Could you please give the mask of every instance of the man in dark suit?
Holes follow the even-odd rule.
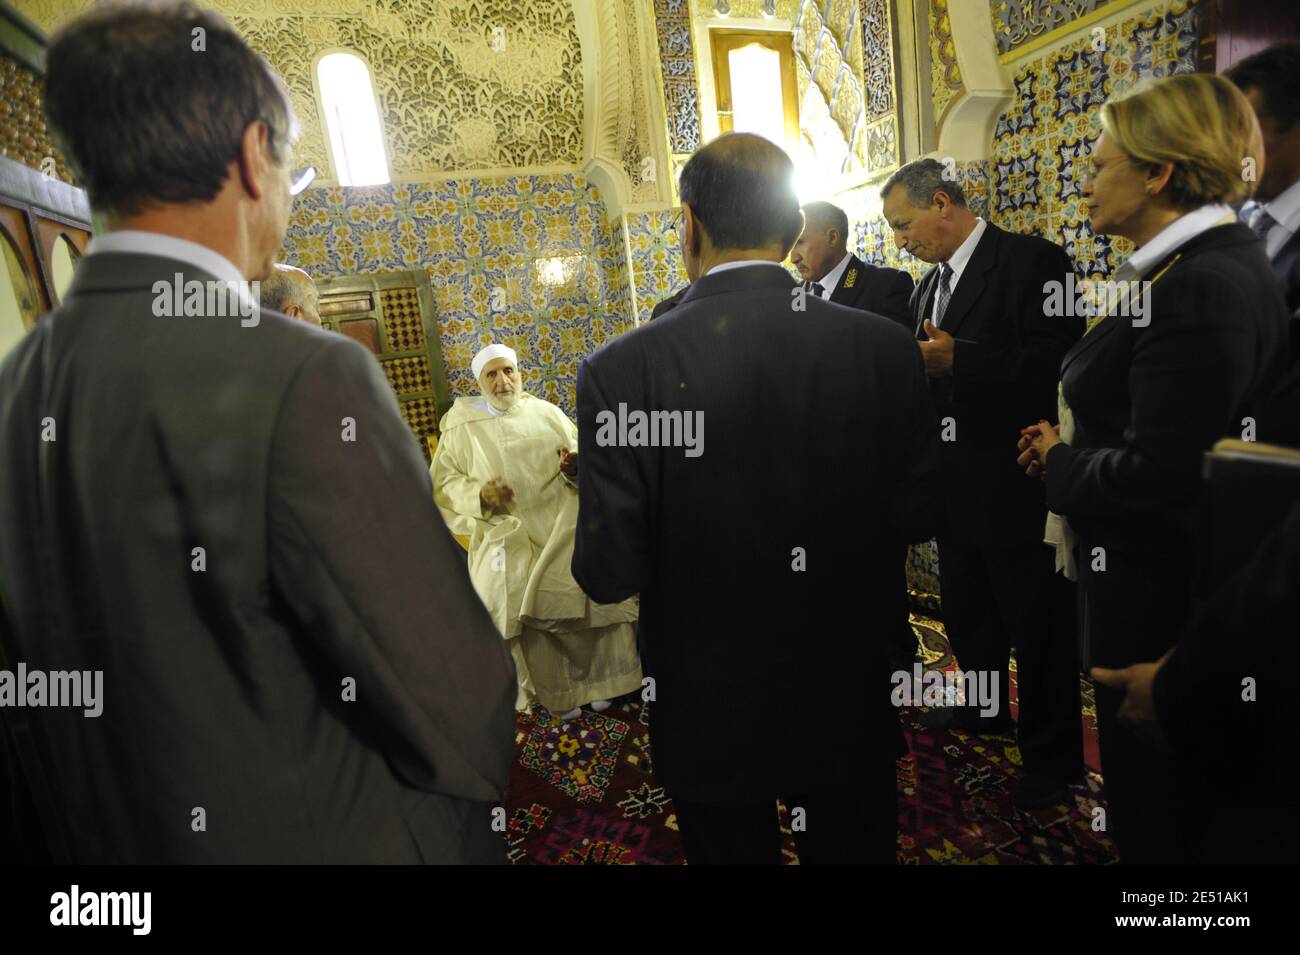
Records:
[[[802,862],[894,862],[896,846],[895,761],[902,743],[884,650],[897,574],[897,540],[925,540],[935,519],[937,435],[920,356],[897,324],[808,296],[780,265],[801,229],[791,161],[778,147],[756,135],[722,135],[694,155],[681,171],[682,253],[693,284],[681,303],[664,317],[611,341],[579,365],[580,509],[572,572],[586,593],[603,602],[640,593],[644,672],[652,695],[651,742],[656,775],[672,797],[689,863],[780,861],[777,797],[788,801]],[[661,420],[695,421],[696,448],[614,426],[614,418],[652,412]]]
[[[1278,522],[1272,532],[1264,535],[1252,556],[1216,588],[1198,610],[1176,644],[1160,659],[1117,670],[1093,668],[1097,683],[1125,692],[1118,719],[1141,728],[1156,729],[1194,768],[1201,835],[1187,850],[1191,862],[1219,864],[1291,864],[1300,850],[1300,786],[1295,759],[1290,758],[1295,732],[1287,681],[1300,661],[1294,629],[1300,606],[1300,503],[1276,515]]]
[[[947,521],[938,538],[943,619],[961,668],[998,678],[999,705],[995,715],[982,715],[973,707],[947,707],[926,715],[928,725],[991,733],[1012,729],[1007,697],[1009,651],[1015,647],[1018,671],[1019,739],[1025,770],[1015,798],[1022,809],[1052,805],[1067,797],[1067,786],[1081,775],[1083,760],[1073,586],[1054,570],[1054,554],[1043,542],[1047,512],[1043,488],[1025,480],[1012,453],[1020,437],[1017,421],[1056,416],[1057,375],[1062,356],[1082,333],[1082,320],[1047,316],[1045,287],[1052,282],[1063,288],[1073,266],[1061,248],[1039,238],[1008,233],[975,216],[966,205],[961,185],[945,176],[946,167],[932,159],[904,165],[882,188],[883,211],[899,246],[936,266],[919,283],[911,300],[915,326],[942,430]]]
[[[898,270],[869,265],[847,251],[848,219],[845,211],[828,202],[813,202],[803,205],[804,227],[791,252],[790,259],[803,277],[805,290],[833,303],[889,317],[911,331],[909,300],[914,284],[911,274]],[[907,545],[900,545],[899,587],[895,600],[899,620],[888,636],[891,667],[896,670],[911,670],[917,650],[917,641],[910,623],[910,603],[906,576]]]
[[[1300,84],[1300,41],[1286,41],[1269,47],[1233,65],[1225,74],[1249,99],[1258,118],[1264,143],[1263,169],[1253,199],[1243,204],[1238,217],[1262,239],[1274,271],[1281,284],[1290,313],[1288,366],[1274,394],[1262,398],[1258,411],[1258,437],[1262,440],[1291,445],[1300,444],[1300,423],[1293,411],[1300,399]]]
[[[912,330],[909,302],[914,283],[911,275],[900,270],[869,265],[847,250],[848,220],[845,211],[827,202],[812,202],[802,206],[806,223],[789,256],[804,280],[806,290],[834,303],[887,316]]]
[[[688,290],[690,286],[685,286],[675,292],[667,298],[659,302],[653,307],[650,320],[656,319],[676,307]]]
[[[1275,272],[1283,286],[1288,307],[1294,315],[1300,311],[1300,85],[1300,41],[1292,40],[1271,46],[1233,65],[1224,75],[1241,89],[1254,108],[1259,121],[1264,144],[1262,171],[1254,197],[1243,205],[1238,216],[1264,241]],[[1293,358],[1300,358],[1300,335],[1293,320],[1291,345]]]
[[[250,283],[270,275],[291,206],[288,161],[295,123],[281,80],[219,16],[186,7],[105,7],[68,26],[49,48],[46,104],[50,125],[105,229],[93,241],[60,308],[40,321],[0,367],[0,442],[8,476],[0,486],[2,657],[31,669],[73,670],[102,676],[101,714],[65,707],[1,711],[21,751],[24,773],[39,791],[56,858],[88,864],[207,862],[503,862],[505,846],[492,830],[492,802],[502,799],[513,749],[514,667],[469,581],[465,560],[435,509],[425,462],[373,357],[352,341],[274,312],[258,312]],[[198,29],[205,31],[205,51],[190,52]],[[177,295],[194,306],[176,315]]]

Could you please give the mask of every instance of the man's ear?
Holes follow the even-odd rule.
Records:
[[[247,125],[241,138],[240,150],[237,159],[241,184],[246,192],[255,200],[263,196],[266,171],[272,163],[268,126],[261,120]]]
[[[687,253],[695,258],[699,256],[703,237],[700,222],[696,217],[692,208],[687,204],[683,203],[682,208],[683,212],[684,248]]]
[[[295,318],[300,318],[303,314],[302,308],[296,304],[292,304],[285,308],[282,314]]]

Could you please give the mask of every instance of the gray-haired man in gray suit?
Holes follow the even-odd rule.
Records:
[[[11,670],[85,673],[87,690],[101,680],[98,717],[72,705],[3,710],[57,857],[78,863],[267,862],[502,862],[505,849],[490,805],[503,798],[513,746],[515,677],[508,653],[469,583],[465,560],[434,507],[426,465],[374,358],[351,340],[271,312],[258,312],[246,281],[268,277],[289,218],[292,111],[279,78],[219,17],[187,7],[100,9],[62,31],[48,51],[48,120],[102,224],[62,305],[21,341],[0,367],[0,599],[0,646]]]

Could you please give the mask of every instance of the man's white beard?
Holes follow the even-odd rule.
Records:
[[[517,385],[514,390],[509,396],[502,398],[488,391],[484,390],[483,395],[491,407],[497,411],[504,413],[510,410],[517,404],[522,392],[521,386]]]

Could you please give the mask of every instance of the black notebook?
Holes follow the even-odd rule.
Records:
[[[1197,592],[1203,596],[1213,591],[1248,560],[1269,532],[1273,531],[1300,498],[1300,449],[1223,438],[1204,457],[1205,503],[1203,510],[1201,569]]]

